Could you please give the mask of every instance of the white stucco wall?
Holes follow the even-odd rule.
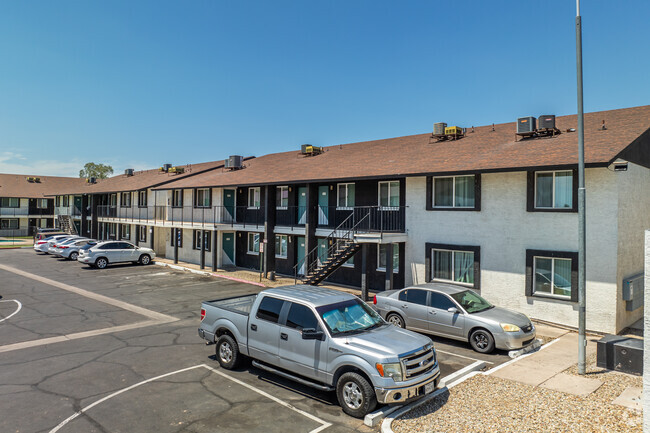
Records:
[[[406,245],[406,284],[425,282],[425,242],[481,246],[481,294],[497,305],[523,312],[530,317],[571,326],[577,326],[577,304],[562,300],[525,296],[526,249],[535,249],[578,252],[578,213],[526,212],[527,177],[526,172],[485,174],[481,175],[481,212],[426,211],[426,177],[406,178],[406,224],[409,240]],[[603,168],[586,170],[587,205],[587,329],[611,333],[616,331],[617,223],[617,184],[615,174]]]
[[[644,415],[643,430],[646,433],[650,433],[650,338],[645,338],[644,341],[643,396],[643,411]],[[645,306],[644,321],[644,329],[650,329],[650,230],[646,230],[645,233],[645,279],[644,302]]]
[[[622,280],[643,271],[644,263],[644,230],[650,228],[650,170],[635,164],[629,163],[627,171],[615,172],[618,188],[618,256],[617,291],[617,298],[622,299]],[[617,329],[621,330],[643,317],[643,307],[631,312],[626,311],[626,303],[622,301],[617,304],[618,314]]]
[[[182,235],[183,239],[182,246],[178,250],[178,260],[184,262],[196,264],[200,264],[201,251],[193,249],[193,230],[189,229],[182,229]],[[161,228],[157,230],[165,230],[165,240],[166,250],[165,254],[166,258],[174,260],[174,248],[171,244],[171,228]],[[212,250],[205,252],[205,264],[206,268],[212,266]],[[211,244],[210,248],[212,248],[213,237],[219,232],[215,231],[211,231]],[[217,263],[219,263],[219,257],[220,251],[218,247],[217,254]]]

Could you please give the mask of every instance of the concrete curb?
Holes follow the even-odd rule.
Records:
[[[211,276],[225,279],[229,280],[253,285],[266,288],[264,284],[233,277],[231,277],[207,271],[198,270],[173,264],[170,264],[162,262],[154,261],[154,264],[159,266],[168,267],[172,269],[177,270],[185,271],[200,275]]]
[[[482,361],[478,361],[464,368],[441,379],[440,383],[449,384],[438,389],[431,394],[407,405],[395,408],[389,412],[387,410],[386,416],[381,425],[380,433],[394,433],[392,429],[392,423],[395,419],[444,393],[454,386],[475,375],[480,373],[480,370],[485,367],[486,363]]]

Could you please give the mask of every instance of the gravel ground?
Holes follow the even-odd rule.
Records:
[[[415,409],[393,423],[392,427],[395,433],[434,432],[606,432],[642,432],[643,416],[640,412],[610,403],[629,386],[642,387],[642,377],[597,369],[594,356],[587,360],[587,377],[604,381],[603,386],[585,398],[489,376],[477,375],[455,387],[447,393]],[[570,374],[577,374],[577,365],[564,372]]]

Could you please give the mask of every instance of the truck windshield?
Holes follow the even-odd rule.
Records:
[[[482,311],[489,309],[494,307],[489,302],[474,292],[470,290],[460,292],[449,295],[455,300],[470,314]]]
[[[385,323],[381,317],[372,309],[364,303],[356,299],[351,300],[329,305],[318,307],[317,310],[333,337],[361,332],[381,326]]]

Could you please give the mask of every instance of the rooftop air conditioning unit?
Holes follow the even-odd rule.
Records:
[[[224,160],[224,167],[229,169],[234,170],[242,168],[243,164],[243,156],[237,155],[231,155],[228,159]]]
[[[441,122],[437,123],[434,123],[433,128],[433,135],[443,135],[445,134],[445,130],[447,126],[447,123]]]
[[[94,177],[90,177],[86,179],[87,183],[94,184],[96,183],[96,178]]]
[[[134,169],[130,168],[126,168],[124,174],[127,176],[133,176],[134,174]]]
[[[27,181],[30,182],[38,182],[36,183],[40,182],[40,178],[36,177],[27,177]]]
[[[180,174],[185,172],[185,168],[180,166],[175,166],[177,167],[171,167],[168,171],[169,173],[173,173]]]
[[[320,154],[324,151],[322,147],[315,146],[308,144],[304,144],[302,145],[301,146],[301,153],[304,155],[311,156]]]
[[[518,118],[517,123],[517,134],[531,134],[535,132],[536,128],[536,121],[535,117],[530,116]]]
[[[167,163],[163,165],[163,168],[165,172],[168,172],[171,167],[172,169],[172,164],[168,163]]]
[[[541,129],[555,129],[555,115],[543,115],[538,118],[538,128]]]

